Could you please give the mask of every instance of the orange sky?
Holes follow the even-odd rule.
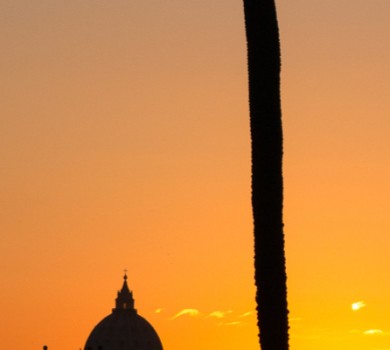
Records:
[[[1,204],[0,237],[2,335],[0,339],[1,349],[32,350],[47,344],[50,350],[80,350],[93,326],[112,310],[117,289],[121,288],[123,269],[127,268],[138,311],[156,327],[166,350],[209,350],[258,349],[254,310],[250,192],[250,161],[245,40],[241,1],[226,0],[198,1],[183,0],[107,1],[7,0],[0,3],[1,80],[0,177]],[[278,0],[283,59],[282,93],[285,140],[285,223],[292,350],[390,350],[389,220],[390,86],[390,2],[386,0],[296,0]]]

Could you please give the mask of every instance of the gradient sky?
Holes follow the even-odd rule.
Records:
[[[239,0],[82,0],[4,0],[0,2],[1,85],[0,170],[1,211],[0,230],[1,293],[0,308],[2,313],[0,349],[37,350],[47,343],[50,350],[79,350],[95,324],[112,311],[117,290],[121,287],[123,268],[127,268],[138,311],[155,326],[166,350],[258,350],[254,300],[250,190],[250,151],[245,37],[242,4]],[[390,350],[389,216],[390,136],[390,0],[278,0],[283,59],[282,92],[285,141],[285,226],[292,350]]]

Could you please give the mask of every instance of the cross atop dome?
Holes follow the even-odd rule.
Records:
[[[123,278],[124,280],[123,285],[120,291],[118,291],[116,301],[116,305],[114,309],[113,308],[113,312],[121,310],[131,310],[137,312],[134,308],[134,301],[132,293],[129,288],[127,282],[127,270],[125,270],[125,273]]]

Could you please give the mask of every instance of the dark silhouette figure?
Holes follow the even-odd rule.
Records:
[[[283,186],[282,167],[283,145],[280,93],[280,71],[281,67],[279,33],[274,0],[244,0],[245,21],[248,55],[249,91],[250,119],[252,151],[252,202],[254,225],[255,255],[255,276],[258,325],[260,333],[260,343],[262,350],[288,350],[288,319],[287,296],[283,225]]]

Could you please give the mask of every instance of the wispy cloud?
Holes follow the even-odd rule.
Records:
[[[209,320],[215,325],[220,326],[237,326],[245,324],[244,318],[250,317],[255,314],[255,311],[250,311],[243,313],[239,314],[235,314],[233,310],[219,310],[204,312],[194,308],[186,308],[179,311],[173,316],[168,319],[173,320],[183,317],[187,317],[196,318],[199,322]],[[157,309],[154,313],[161,313],[165,309]]]
[[[383,331],[378,329],[369,329],[371,330],[367,330],[363,332],[363,334],[368,335],[372,335],[383,334]]]
[[[192,316],[196,316],[200,315],[200,314],[199,310],[195,309],[193,309],[187,308],[189,309],[184,309],[179,312],[176,314],[171,318],[172,320],[185,315]]]
[[[289,317],[289,321],[293,322],[300,321],[303,319],[300,317]]]
[[[366,304],[362,301],[358,301],[353,303],[352,302],[351,307],[353,311],[357,311],[366,306]]]
[[[242,314],[239,316],[238,317],[238,318],[242,318],[250,316],[254,314],[254,311],[250,311],[246,312]]]
[[[226,311],[215,311],[210,313],[207,317],[213,317],[221,319],[222,318],[227,317],[225,316],[229,314],[233,312],[230,310]]]
[[[154,312],[158,314],[162,312],[164,309],[163,308],[159,308],[154,311]]]
[[[237,326],[241,324],[241,322],[237,321],[234,321],[230,322],[222,322],[217,325],[219,326]]]

